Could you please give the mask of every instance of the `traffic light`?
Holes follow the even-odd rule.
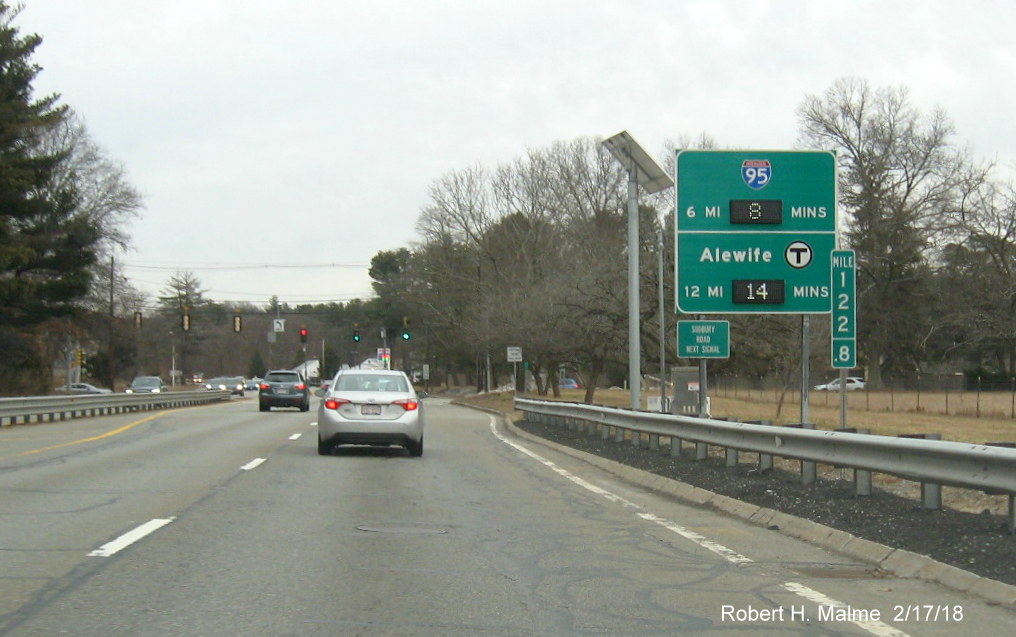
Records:
[[[300,330],[300,342],[305,344],[306,342],[307,344],[308,334],[308,329],[305,327],[301,327]]]
[[[181,329],[185,332],[189,332],[191,325],[191,319],[189,313],[184,313],[181,317]]]
[[[408,317],[403,316],[403,327],[401,332],[401,336],[402,340],[407,341],[411,339],[411,334],[409,330],[409,322]]]
[[[143,321],[143,316],[141,311],[135,311],[133,316],[134,318],[134,327],[137,329],[141,329]]]
[[[354,329],[353,331],[352,340],[355,342],[359,342],[361,341],[361,337],[359,329]]]
[[[242,316],[238,313],[233,315],[233,331],[236,333],[240,333],[242,330]]]

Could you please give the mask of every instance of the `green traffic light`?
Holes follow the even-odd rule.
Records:
[[[410,340],[411,336],[410,332],[407,330],[403,330],[401,334],[401,338],[406,341]]]

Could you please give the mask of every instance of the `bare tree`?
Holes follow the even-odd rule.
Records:
[[[840,202],[849,216],[845,225],[851,247],[857,251],[859,304],[859,341],[871,383],[877,387],[884,371],[912,368],[912,352],[919,347],[920,335],[928,331],[930,301],[928,255],[937,238],[952,222],[962,201],[961,193],[969,173],[966,152],[952,145],[953,125],[940,109],[924,115],[910,103],[906,88],[873,89],[859,79],[841,79],[821,96],[807,96],[798,109],[802,144],[838,151]]]

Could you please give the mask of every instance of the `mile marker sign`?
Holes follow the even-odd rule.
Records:
[[[831,309],[830,256],[836,245],[836,155],[823,151],[688,151],[677,152],[676,171],[676,311],[691,314],[730,313],[829,313]]]
[[[834,368],[850,369],[856,367],[856,277],[855,252],[851,250],[837,250],[832,253],[832,280],[833,302],[831,330],[831,361]]]

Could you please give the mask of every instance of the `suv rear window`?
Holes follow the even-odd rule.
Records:
[[[294,372],[274,372],[266,375],[265,381],[270,382],[295,383],[300,382],[300,376]]]

